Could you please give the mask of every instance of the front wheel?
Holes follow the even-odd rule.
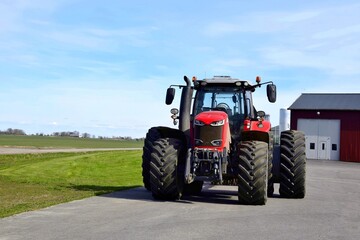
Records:
[[[150,172],[150,185],[152,194],[155,199],[172,200],[180,198],[182,193],[184,178],[181,168],[178,168],[183,160],[184,156],[184,149],[182,141],[178,139],[172,138],[160,138],[154,142],[153,152],[151,153]]]
[[[153,127],[149,129],[149,130],[144,141],[143,153],[142,158],[142,174],[144,186],[147,190],[151,191],[150,182],[150,170],[151,154],[153,150],[154,146],[154,142],[160,138],[161,136],[160,132],[158,128],[159,127]]]
[[[241,204],[252,205],[265,205],[267,200],[267,189],[268,161],[268,144],[264,142],[256,141],[243,141],[238,146],[238,151],[237,168],[239,184],[238,187],[238,199]]]

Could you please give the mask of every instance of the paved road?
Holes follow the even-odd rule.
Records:
[[[266,206],[243,206],[237,204],[236,187],[208,186],[200,197],[189,197],[177,202],[169,202],[153,201],[150,193],[143,188],[139,188],[59,205],[41,210],[21,214],[11,217],[0,219],[0,240],[25,239],[165,239],[223,239],[268,239],[272,240],[287,239],[339,239],[356,240],[360,239],[360,164],[328,161],[321,161],[309,160],[307,167],[307,195],[305,199],[297,200],[274,198],[269,199]]]
[[[33,148],[13,147],[0,147],[0,154],[17,154],[38,153],[44,153],[65,152],[80,152],[99,151],[104,151],[125,150],[139,150],[142,148]]]

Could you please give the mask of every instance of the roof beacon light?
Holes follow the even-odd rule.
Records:
[[[261,77],[260,76],[256,76],[256,83],[259,84],[260,84],[261,80]]]

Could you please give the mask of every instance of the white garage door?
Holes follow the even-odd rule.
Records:
[[[307,158],[313,159],[339,160],[340,152],[340,120],[331,120],[309,119],[298,119],[298,130],[303,131],[306,137],[306,150]]]

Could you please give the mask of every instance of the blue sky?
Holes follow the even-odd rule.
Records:
[[[161,125],[172,126],[169,110],[173,107],[164,105],[166,88],[172,84],[182,84],[184,75],[202,78],[217,75],[228,75],[253,82],[257,74],[262,76],[263,81],[274,81],[278,88],[278,101],[274,104],[268,103],[265,96],[265,88],[258,89],[254,96],[256,106],[270,114],[274,126],[279,123],[279,109],[289,107],[301,93],[318,92],[339,92],[360,93],[360,3],[356,1],[228,1],[200,1],[120,1],[112,0],[96,1],[74,0],[1,0],[0,7],[0,129],[19,128],[29,134],[38,132],[49,133],[56,131],[77,131],[90,133],[97,136],[122,136],[143,137],[151,126]]]

